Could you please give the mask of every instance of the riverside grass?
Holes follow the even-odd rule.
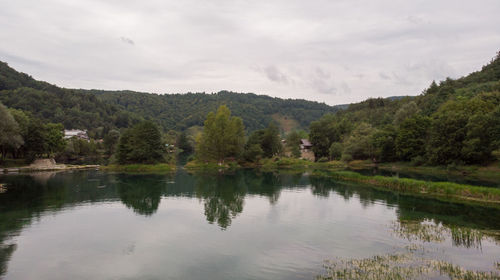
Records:
[[[403,178],[376,176],[365,176],[355,172],[347,171],[331,171],[329,172],[316,172],[316,175],[326,176],[336,180],[357,182],[371,185],[379,188],[406,193],[411,193],[426,196],[440,197],[454,200],[465,201],[474,201],[491,204],[500,208],[500,189],[485,187],[460,184],[449,182],[434,182]]]
[[[121,172],[130,173],[168,173],[173,172],[177,169],[174,165],[165,163],[161,163],[157,164],[138,164],[116,165],[110,165],[101,167],[102,170],[107,171]]]

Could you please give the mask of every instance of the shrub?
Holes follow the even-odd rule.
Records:
[[[348,153],[343,153],[345,154],[342,154],[341,160],[345,162],[349,162],[353,160],[353,159],[352,155]]]

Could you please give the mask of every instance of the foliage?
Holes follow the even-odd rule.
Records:
[[[329,153],[330,159],[334,160],[338,160],[340,159],[342,155],[343,147],[341,143],[339,142],[333,142],[330,147],[329,149]]]
[[[293,131],[289,133],[286,138],[286,144],[287,148],[290,150],[292,156],[296,158],[300,157],[301,155],[300,148],[301,134],[297,131]]]
[[[244,141],[244,128],[242,120],[237,117],[232,117],[230,110],[224,105],[219,107],[216,113],[210,112],[204,124],[203,132],[198,141],[196,151],[198,159],[209,161],[215,161],[222,163],[227,157],[240,158],[243,151]]]
[[[264,132],[262,136],[261,147],[262,148],[264,157],[271,157],[279,155],[282,153],[282,147],[280,135],[279,131],[277,127],[274,123],[275,122],[271,122],[268,127],[264,130]]]
[[[191,138],[190,140],[186,132],[181,132],[177,138],[177,141],[176,141],[178,148],[182,149],[185,152],[189,153],[193,152],[194,148],[192,142]]]
[[[0,102],[0,147],[2,154],[2,159],[5,159],[6,154],[8,149],[11,148],[17,149],[23,144],[23,140],[20,134],[20,129],[18,124],[7,108]]]
[[[316,158],[328,157],[332,143],[341,143],[344,148],[342,158],[346,160],[355,159],[374,159],[378,162],[409,161],[419,165],[425,163],[436,165],[459,164],[485,164],[494,160],[493,152],[500,149],[500,54],[481,70],[456,80],[448,78],[438,84],[433,81],[428,89],[421,95],[414,97],[402,97],[369,99],[360,103],[352,104],[346,109],[338,112],[334,115],[326,115],[310,124],[310,137]]]
[[[120,138],[120,132],[117,130],[113,130],[115,129],[111,130],[110,130],[106,136],[104,138],[104,143],[105,153],[109,156],[110,156],[115,152],[116,148],[117,145]]]
[[[351,135],[345,140],[343,153],[351,155],[353,159],[369,159],[375,157],[375,148],[374,144],[372,140],[377,130],[373,128],[370,124],[366,123],[360,123],[353,131]]]
[[[397,155],[400,159],[405,160],[410,160],[415,157],[425,155],[425,151],[427,139],[427,131],[430,125],[430,120],[428,117],[420,116],[415,116],[405,120],[401,123],[395,140],[396,150]]]
[[[157,125],[150,121],[146,121],[138,124],[131,128],[126,130],[121,136],[119,141],[117,155],[118,162],[121,164],[140,163],[156,163],[164,161],[163,152],[165,151],[161,141],[161,134]]]
[[[243,155],[243,159],[247,162],[258,162],[262,157],[264,152],[263,151],[260,144],[251,144],[247,146],[246,145]]]

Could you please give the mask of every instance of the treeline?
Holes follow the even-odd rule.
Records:
[[[139,163],[172,163],[175,158],[175,148],[177,144],[188,151],[193,149],[192,139],[182,133],[162,133],[158,125],[150,121],[142,121],[131,127],[118,130],[111,129],[103,139],[83,139],[79,137],[64,139],[64,126],[60,123],[46,123],[35,117],[31,113],[16,109],[8,108],[0,102],[0,149],[1,153],[0,164],[4,164],[9,160],[16,164],[27,164],[38,158],[55,158],[58,163],[88,164],[103,164],[116,163],[120,164]]]
[[[60,152],[64,149],[65,143],[63,139],[63,127],[61,124],[49,123],[45,123],[29,114],[20,110],[13,109],[9,109],[0,102],[0,147],[3,161],[10,155],[13,159],[21,159],[25,158],[29,161],[39,157],[51,157]]]
[[[385,99],[370,99],[360,103],[351,105],[345,110],[333,115],[327,115],[310,124],[310,138],[316,158],[341,159],[348,161],[354,159],[370,159],[378,162],[409,161],[416,165],[425,164],[437,165],[454,164],[480,164],[489,162],[494,159],[493,152],[500,149],[500,53],[488,64],[482,70],[456,80],[448,78],[438,84],[434,82],[421,96],[393,100]]]
[[[30,113],[35,117],[45,122],[60,123],[67,129],[84,129],[89,131],[89,135],[93,138],[102,138],[111,130],[131,127],[141,121],[148,120],[153,121],[158,124],[163,132],[173,131],[184,131],[193,126],[202,126],[206,116],[209,112],[214,111],[221,105],[227,105],[234,115],[242,118],[248,131],[252,131],[265,128],[274,116],[285,117],[296,121],[299,128],[307,128],[310,122],[319,118],[326,113],[334,113],[341,107],[334,107],[321,103],[302,100],[283,99],[260,95],[238,93],[223,91],[213,94],[198,93],[176,94],[165,94],[161,95],[128,91],[111,91],[67,89],[36,80],[28,75],[18,72],[10,67],[6,63],[0,62],[0,102],[11,108],[19,109]]]

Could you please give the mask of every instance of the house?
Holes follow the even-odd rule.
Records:
[[[303,150],[310,150],[312,147],[312,145],[309,140],[305,139],[301,139],[300,142],[300,149]]]
[[[75,129],[71,130],[64,130],[64,139],[69,139],[73,137],[89,141],[90,139],[87,134],[87,131]]]

